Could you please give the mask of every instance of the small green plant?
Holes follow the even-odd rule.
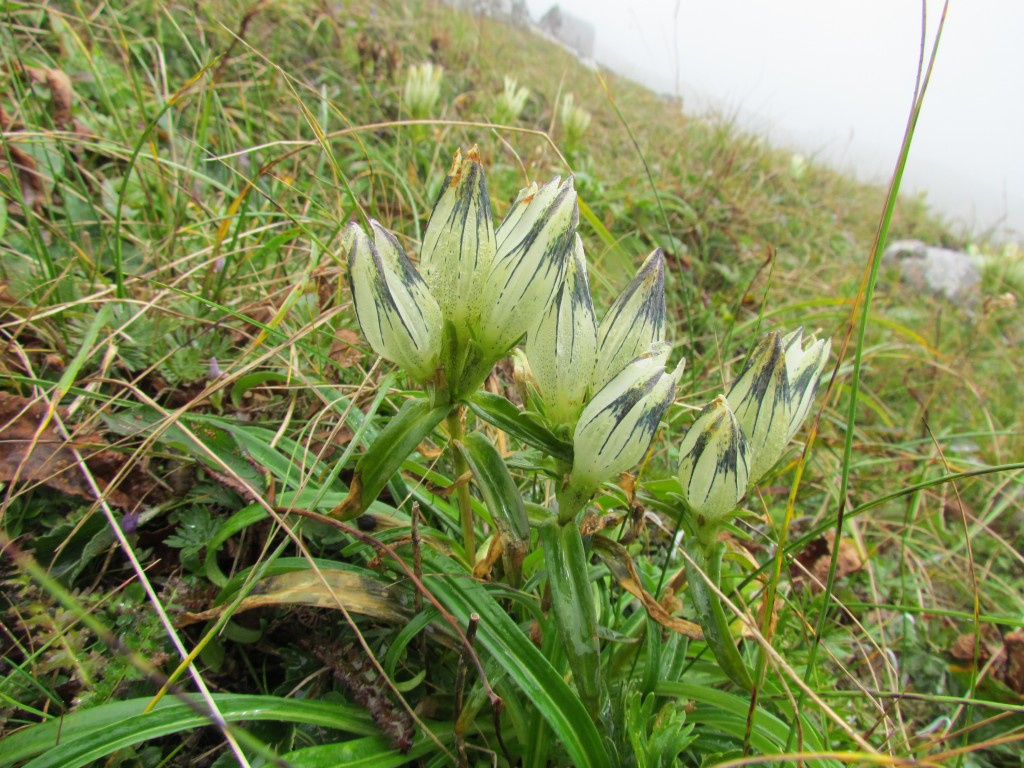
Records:
[[[405,111],[410,118],[417,119],[424,119],[436,117],[435,110],[440,97],[444,73],[442,68],[429,62],[407,67],[402,102]]]
[[[573,93],[567,93],[561,99],[558,112],[562,141],[567,151],[576,152],[582,148],[582,140],[592,121],[592,114],[577,104]]]
[[[495,105],[492,121],[501,124],[514,124],[520,117],[530,96],[529,88],[519,86],[515,78],[505,76],[503,90],[498,96]]]
[[[528,470],[550,488],[544,506],[534,506],[553,614],[579,695],[593,719],[598,720],[611,691],[602,681],[598,616],[588,573],[588,548],[580,528],[592,497],[645,456],[674,397],[684,362],[670,372],[666,367],[671,348],[664,338],[664,256],[656,249],[598,324],[590,294],[583,243],[575,231],[578,215],[572,180],[522,189],[504,222],[492,232],[489,195],[476,148],[456,155],[428,223],[420,259],[422,277],[393,236],[372,220],[373,241],[354,223],[344,237],[357,316],[370,346],[426,388],[427,401],[410,401],[387,426],[357,465],[351,493],[338,510],[344,520],[362,514],[418,442],[447,417],[454,476],[468,472],[502,499],[490,509],[502,538],[516,538],[520,560],[530,546],[526,506],[510,469],[482,430],[465,437],[464,405],[477,403],[478,390],[495,363],[526,337],[523,359],[527,409],[552,440],[518,435],[541,455]],[[748,689],[752,681],[737,653],[719,597],[722,549],[716,537],[722,519],[737,506],[749,481],[757,481],[771,469],[806,416],[830,348],[826,340],[803,349],[801,330],[783,337],[776,331],[762,339],[729,394],[738,416],[721,397],[705,410],[683,442],[682,499],[687,512],[691,593],[706,640],[730,677]],[[458,497],[465,555],[474,567],[477,518],[464,484]],[[476,409],[482,418],[507,429],[505,420],[495,416],[515,407],[507,403]]]

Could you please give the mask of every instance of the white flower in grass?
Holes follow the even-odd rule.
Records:
[[[373,242],[356,223],[350,224],[343,234],[342,245],[348,251],[350,284],[358,320],[368,343],[377,354],[401,366],[415,379],[422,382],[432,378],[439,365],[443,324],[441,312],[437,302],[395,238],[374,220],[370,221],[374,237]]]
[[[403,103],[410,116],[417,119],[431,118],[440,96],[443,77],[443,68],[428,62],[407,68],[403,96]]]
[[[830,340],[813,341],[805,350],[802,344],[802,329],[783,337],[776,330],[762,338],[753,351],[747,365],[728,393],[727,398],[748,439],[750,454],[750,481],[755,484],[773,467],[807,415],[830,350]]]
[[[780,457],[786,444],[789,425],[791,400],[786,369],[786,359],[779,332],[774,331],[761,339],[755,347],[745,368],[728,393],[728,402],[744,430],[750,446],[750,482],[757,482],[770,470]]]
[[[575,426],[583,406],[597,356],[597,326],[587,276],[587,268],[581,240],[577,234],[566,273],[551,305],[541,319],[536,329],[529,332],[526,344],[526,354],[549,424]]]
[[[420,255],[420,268],[446,319],[452,323],[460,339],[465,339],[477,325],[481,316],[483,284],[494,260],[496,248],[490,200],[479,155],[475,147],[464,154],[457,150],[450,170],[442,186],[425,230]]]
[[[724,396],[720,396],[705,406],[680,443],[680,462],[678,472],[683,497],[701,524],[718,522],[735,510],[746,491],[750,473],[747,440],[741,427]]]
[[[589,127],[591,122],[592,116],[587,110],[576,105],[573,93],[568,93],[562,98],[559,110],[559,114],[564,142],[570,148],[576,147]]]
[[[498,98],[495,113],[495,123],[511,123],[516,121],[522,112],[531,92],[525,87],[519,87],[516,79],[504,76],[504,89]]]
[[[349,253],[351,283],[358,319],[374,351],[406,369],[417,381],[428,381],[441,368],[450,398],[460,399],[475,390],[498,359],[506,354],[547,309],[563,281],[578,220],[576,196],[571,179],[523,189],[505,220],[495,231],[486,184],[478,152],[475,147],[464,154],[458,150],[426,227],[420,257],[421,277],[393,237],[374,221],[375,246],[355,223],[347,228],[341,244]]]
[[[495,232],[497,251],[483,286],[481,298],[483,308],[478,339],[484,354],[498,359],[519,341],[547,309],[563,281],[578,222],[577,196],[571,178],[561,182],[558,178],[538,188],[534,185],[521,191],[509,213]]]
[[[791,410],[786,439],[787,443],[797,432],[807,416],[816,393],[820,377],[828,360],[831,347],[831,339],[816,340],[812,338],[808,346],[804,348],[802,334],[803,328],[799,329],[783,337],[782,342],[786,356],[786,366],[791,398]]]
[[[598,357],[592,380],[592,391],[599,389],[629,362],[645,352],[653,342],[664,341],[665,305],[664,282],[664,256],[660,248],[652,252],[641,266],[634,278],[605,314],[599,326],[598,345]]]
[[[580,494],[593,492],[604,482],[638,463],[649,448],[664,412],[672,401],[677,383],[682,373],[683,361],[671,374],[664,369],[670,348],[664,341],[652,344],[649,351],[629,363],[588,401],[573,432],[574,459],[569,482]]]

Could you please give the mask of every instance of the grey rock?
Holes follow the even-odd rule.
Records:
[[[904,284],[917,291],[925,291],[952,301],[964,301],[973,303],[977,299],[982,276],[975,261],[968,253],[929,245],[918,240],[902,240],[891,243],[883,252],[883,264],[893,264],[897,266]]]
[[[586,58],[593,58],[596,35],[596,30],[593,24],[561,9],[558,5],[554,5],[542,16],[538,23],[541,30],[552,36],[581,57]]]

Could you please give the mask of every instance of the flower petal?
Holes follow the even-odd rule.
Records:
[[[654,342],[664,340],[665,303],[664,286],[664,256],[660,247],[650,254],[634,278],[609,309],[600,324],[598,362],[594,373],[593,389],[598,389],[618,372],[624,365],[644,352]]]
[[[592,491],[605,481],[635,465],[647,451],[665,411],[673,399],[676,385],[683,369],[683,362],[670,374],[663,368],[669,353],[669,344],[656,343],[643,355],[630,362],[593,397],[583,410],[574,432],[574,461],[570,482],[579,490]]]
[[[437,303],[396,239],[374,220],[370,221],[375,240],[371,240],[356,223],[350,224],[343,234],[342,245],[349,253],[349,279],[358,321],[369,344],[376,353],[400,366],[416,380],[424,381],[432,377],[439,365],[443,320]]]
[[[747,441],[742,429],[724,396],[720,395],[703,409],[680,443],[680,463],[678,473],[684,499],[697,516],[699,524],[721,520],[736,508],[745,493],[749,478],[749,463]]]
[[[575,235],[572,253],[565,275],[552,303],[535,329],[529,332],[526,345],[526,353],[544,405],[548,422],[553,426],[564,424],[574,426],[582,408],[597,356],[597,326],[587,278],[587,269],[581,238]]]
[[[741,375],[734,383],[727,396],[728,402],[743,428],[748,440],[750,453],[750,480],[757,483],[780,458],[786,443],[791,410],[791,400],[786,369],[786,358],[779,332],[774,330],[759,341]]]
[[[482,349],[495,358],[505,354],[537,321],[550,304],[563,279],[578,221],[576,195],[571,178],[561,183],[557,179],[540,188],[532,195],[521,193],[509,215],[496,232],[497,252],[482,292],[483,309],[479,335]]]
[[[481,311],[481,288],[495,256],[495,238],[490,201],[479,154],[474,146],[463,156],[461,150],[456,151],[451,169],[443,184],[424,233],[420,262],[424,278],[440,307],[444,317],[453,323],[459,333],[464,334],[476,323]]]
[[[794,436],[806,418],[814,399],[820,378],[829,357],[831,346],[831,339],[816,340],[798,356],[787,351],[787,372],[792,402],[789,424],[787,432],[787,442]]]

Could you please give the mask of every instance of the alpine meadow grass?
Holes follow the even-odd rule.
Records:
[[[680,115],[678,105],[607,73],[599,75],[533,33],[430,2],[237,4],[9,4],[0,35],[0,766],[458,766],[1019,765],[1024,729],[1024,450],[1021,297],[1014,248],[987,260],[977,302],[959,304],[906,290],[880,260],[886,242],[908,236],[966,249],[972,239],[897,192],[932,68],[925,59],[889,190],[861,184],[741,131],[726,117]]]

